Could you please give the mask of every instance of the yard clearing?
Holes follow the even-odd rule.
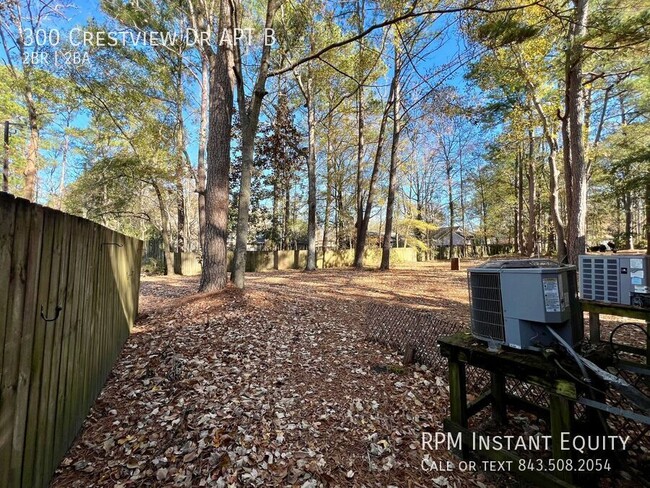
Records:
[[[427,456],[445,465],[459,460],[445,450],[422,450],[421,433],[442,431],[442,421],[448,414],[447,371],[415,366],[403,367],[399,353],[365,339],[365,302],[378,301],[431,311],[443,319],[467,324],[469,311],[465,268],[473,263],[463,262],[461,271],[450,272],[448,261],[398,267],[388,272],[329,269],[309,273],[295,270],[248,274],[245,291],[229,288],[217,294],[196,294],[198,277],[148,277],[141,280],[140,317],[103,390],[51,484],[55,487],[134,486],[427,486],[487,487],[518,486],[511,478],[480,472],[423,470],[421,464]]]

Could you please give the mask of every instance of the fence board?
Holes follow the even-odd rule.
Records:
[[[64,243],[63,225],[64,221],[51,211],[52,216],[56,219],[56,231],[54,235],[54,244],[52,252],[51,274],[46,307],[46,317],[53,320],[47,323],[43,320],[39,322],[45,329],[45,342],[43,354],[43,368],[41,382],[41,390],[38,415],[37,440],[37,454],[33,469],[34,481],[34,486],[41,486],[45,480],[44,476],[43,461],[47,454],[47,428],[51,373],[53,366],[55,330],[59,327],[61,313],[56,310],[62,306],[58,300],[58,287],[64,261],[62,254]]]
[[[20,337],[21,339],[23,309],[25,294],[25,276],[27,265],[27,252],[28,232],[16,232],[12,250],[11,273],[7,306],[5,339],[3,346],[4,351],[2,381],[0,392],[0,453],[0,486],[4,487],[9,486],[9,479],[16,400],[16,387],[18,371]],[[17,205],[15,211],[15,229],[29,229],[29,209],[25,206]]]
[[[53,338],[48,398],[46,409],[47,414],[46,418],[44,439],[42,448],[43,452],[37,471],[38,479],[45,483],[55,468],[54,463],[55,427],[57,400],[61,362],[62,343],[64,319],[68,312],[66,308],[68,275],[70,267],[71,217],[65,214],[61,227],[62,242],[61,247],[61,259],[60,270],[56,287],[51,293],[56,293],[56,301],[62,308],[59,318],[55,323]]]
[[[72,428],[74,432],[79,430],[83,422],[87,399],[89,395],[89,378],[92,368],[92,362],[91,353],[93,345],[91,339],[96,331],[97,322],[94,315],[96,308],[95,300],[96,288],[101,278],[98,274],[97,266],[103,251],[101,245],[103,229],[89,228],[91,242],[88,254],[86,281],[86,285],[84,289],[84,300],[83,319],[80,324],[80,341],[79,356],[81,363],[81,374],[78,380],[75,401],[75,412],[73,419]]]
[[[79,430],[88,411],[101,389],[121,348],[129,333],[136,315],[142,242],[122,235],[85,220],[0,193],[0,349],[0,487],[45,487]],[[41,305],[46,318],[55,318],[58,305],[61,309],[57,319],[47,323],[40,315]],[[106,243],[119,243],[121,247]]]
[[[4,232],[0,234],[0,387],[2,384],[2,379],[4,350],[3,346],[5,337],[6,325],[8,322],[8,307],[12,268],[11,269],[14,235],[15,213],[15,202],[13,199],[5,205],[0,205],[0,220],[4,228]]]
[[[80,231],[84,238],[85,243],[82,252],[82,257],[78,264],[81,269],[79,281],[80,285],[77,292],[79,299],[77,307],[77,313],[72,332],[73,352],[68,363],[69,391],[66,408],[68,414],[64,422],[66,438],[71,438],[76,429],[76,418],[82,410],[79,405],[79,393],[84,372],[86,366],[81,356],[85,322],[84,312],[87,306],[87,294],[89,285],[90,251],[94,247],[93,236],[85,222],[81,221]]]
[[[57,437],[64,442],[71,437],[70,418],[73,414],[72,399],[74,376],[74,369],[82,367],[78,363],[77,334],[83,302],[84,273],[88,248],[88,237],[83,228],[83,222],[79,218],[76,223],[75,235],[77,236],[74,280],[75,284],[72,300],[72,316],[67,333],[67,338],[68,347],[66,351],[66,362],[61,410],[62,415],[57,428],[61,424],[61,433],[57,432]],[[60,449],[66,449],[70,446],[64,445]]]
[[[66,307],[63,326],[63,333],[61,349],[61,362],[59,376],[59,386],[57,392],[57,405],[55,417],[55,452],[65,451],[68,447],[66,441],[65,421],[67,414],[66,406],[68,401],[69,391],[69,366],[72,359],[74,349],[73,338],[73,332],[74,324],[77,318],[79,298],[80,274],[81,270],[78,264],[83,251],[83,238],[80,234],[80,219],[73,218],[71,225],[71,233],[75,238],[71,239],[68,276],[69,284],[66,291],[65,301]]]
[[[20,486],[21,481],[24,448],[27,405],[31,376],[32,354],[35,321],[37,316],[37,298],[39,283],[40,259],[42,241],[43,221],[43,209],[32,205],[28,210],[29,232],[27,257],[25,277],[25,291],[24,308],[22,318],[22,332],[20,340],[20,352],[16,387],[14,423],[9,483],[9,487]]]
[[[46,334],[47,324],[40,316],[41,307],[46,317],[50,317],[51,309],[48,302],[49,288],[52,274],[59,272],[54,270],[53,259],[53,252],[56,228],[56,217],[47,211],[44,216],[42,233],[41,260],[39,273],[41,277],[38,284],[36,306],[39,311],[34,324],[33,351],[31,357],[31,379],[28,402],[26,413],[27,418],[23,462],[26,468],[23,483],[27,486],[34,486],[33,468],[37,450],[37,442],[39,422],[39,406],[41,397],[42,373],[46,370],[44,364],[46,345]]]

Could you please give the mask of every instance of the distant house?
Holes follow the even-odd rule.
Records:
[[[335,239],[336,235],[335,230],[330,228],[328,232],[326,247],[328,249],[334,249],[338,246]],[[316,243],[316,248],[321,249],[323,245],[323,237],[324,229],[321,227],[317,228],[315,237]]]
[[[451,230],[452,232],[453,246],[472,246],[474,242],[474,235],[469,233],[463,234],[463,229],[459,226],[454,226]],[[435,246],[449,247],[450,238],[450,227],[441,227],[434,232],[432,236],[433,242]]]

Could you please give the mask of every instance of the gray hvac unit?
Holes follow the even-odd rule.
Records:
[[[555,261],[540,259],[532,260],[511,260],[491,261],[468,271],[471,313],[471,330],[473,335],[479,339],[486,340],[492,349],[504,345],[519,349],[530,349],[537,350],[556,341],[546,326],[549,326],[571,345],[581,340],[584,332],[577,296],[576,267],[560,265]]]
[[[650,256],[643,255],[617,254],[615,255],[580,255],[579,260],[579,271],[580,295],[582,299],[615,304],[629,305],[640,308],[650,308],[650,292],[648,274],[650,270]]]

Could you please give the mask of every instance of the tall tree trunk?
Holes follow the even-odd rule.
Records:
[[[233,262],[233,271],[231,278],[234,284],[239,288],[244,288],[244,276],[246,264],[248,234],[249,222],[249,212],[251,196],[251,188],[252,170],[254,154],[255,132],[252,131],[253,127],[247,116],[242,113],[241,121],[242,125],[241,144],[241,153],[242,167],[240,179],[240,187],[238,199],[238,214],[236,236],[236,244]]]
[[[206,185],[206,173],[205,160],[207,141],[208,119],[208,111],[210,99],[210,66],[209,61],[205,55],[202,55],[202,74],[201,95],[200,116],[197,167],[197,182],[198,204],[199,238],[201,249],[203,249],[206,223],[205,193]]]
[[[332,158],[332,143],[331,139],[332,127],[332,98],[333,93],[330,91],[329,115],[327,119],[326,152],[326,181],[325,204],[325,209],[323,225],[322,256],[322,267],[324,270],[326,263],[326,253],[329,237],[329,227],[330,211],[332,200],[332,173],[333,169]]]
[[[343,191],[342,187],[343,185],[342,180],[339,176],[337,183],[336,198],[336,235],[335,237],[337,249],[343,249],[342,242],[344,238],[343,229],[344,222],[343,215]]]
[[[480,203],[481,229],[483,237],[483,241],[485,248],[487,254],[489,255],[488,241],[487,228],[487,205],[485,197],[485,187],[483,179],[479,174],[478,181],[478,194]],[[479,167],[479,172],[481,170]]]
[[[280,236],[279,227],[279,221],[278,217],[279,205],[279,195],[278,180],[277,175],[273,177],[272,204],[272,236],[274,247],[273,251],[279,249],[279,234]]]
[[[535,108],[541,120],[544,134],[549,150],[548,162],[549,168],[550,205],[551,217],[555,232],[555,239],[558,241],[556,247],[559,261],[564,262],[567,257],[567,252],[564,225],[560,210],[559,193],[558,180],[559,182],[559,172],[557,164],[558,142],[550,123],[536,95],[534,87],[530,81],[526,82]]]
[[[284,208],[283,231],[283,250],[289,250],[290,243],[289,242],[289,231],[290,209],[290,180],[291,176],[289,172],[286,172],[285,184],[284,193]]]
[[[177,252],[181,253],[185,251],[185,226],[186,216],[184,186],[185,170],[186,161],[185,158],[185,140],[184,127],[183,104],[184,95],[183,90],[183,57],[181,52],[179,55],[176,76],[176,142],[177,162],[175,188],[176,186],[177,220]]]
[[[568,260],[570,264],[577,264],[579,254],[584,253],[586,244],[586,224],[587,170],[585,162],[584,145],[584,124],[585,108],[582,67],[583,61],[583,43],[587,30],[588,8],[588,0],[575,0],[576,12],[575,21],[570,25],[571,32],[570,41],[567,51],[567,111],[569,127],[570,145],[570,160],[565,162],[565,171],[571,175],[571,201],[567,209],[568,218],[567,233],[567,242]]]
[[[631,189],[626,185],[624,183],[621,199],[625,222],[625,228],[624,232],[626,243],[625,241],[626,248],[631,250],[634,249],[633,228],[633,220],[632,203],[633,197]],[[620,119],[621,127],[625,127],[627,122],[627,118],[625,109],[624,94],[619,94]],[[621,180],[625,183],[629,176],[628,173],[628,167],[623,167],[622,172],[623,174]]]
[[[227,247],[229,192],[230,148],[233,107],[234,67],[234,55],[232,46],[222,42],[215,54],[210,55],[210,102],[209,113],[210,127],[207,145],[207,172],[205,196],[206,216],[202,263],[202,272],[199,290],[205,292],[223,289],[227,282]],[[220,0],[220,23],[218,31],[220,39],[223,35],[232,36],[234,24],[233,19],[233,12],[227,0]]]
[[[567,251],[564,227],[560,211],[558,182],[559,174],[556,161],[557,155],[557,139],[551,139],[549,157],[548,155],[549,171],[550,201],[551,211],[551,217],[553,222],[557,243],[556,247],[559,262],[564,262],[567,258]]]
[[[518,171],[519,163],[519,149],[517,146],[517,151],[515,155],[514,180],[515,200],[516,198],[517,204],[515,206],[513,211],[514,223],[513,233],[512,234],[514,238],[514,252],[519,254],[519,243],[518,239],[519,235],[518,231],[519,225],[518,205],[519,197]]]
[[[186,218],[184,194],[183,175],[182,169],[176,174],[175,190],[176,188],[177,216],[177,252],[181,253],[185,251],[185,224]],[[183,158],[182,154],[180,158]]]
[[[10,125],[9,121],[5,121],[3,125],[3,173],[2,180],[3,178],[2,189],[3,192],[9,192],[9,156],[10,150],[9,145],[10,129]]]
[[[65,179],[67,166],[69,147],[69,136],[67,130],[64,134],[64,142],[62,150],[62,156],[60,176],[59,182],[58,197],[58,209],[61,210],[63,201],[65,196]],[[69,127],[69,120],[66,125],[66,129]]]
[[[357,238],[355,245],[355,250],[354,259],[355,267],[360,268],[363,266],[363,257],[358,254],[359,250],[362,247],[358,240],[363,232],[364,238],[363,247],[365,248],[365,233],[361,230],[363,223],[362,171],[364,147],[365,142],[364,137],[364,93],[362,81],[363,75],[362,64],[363,39],[361,36],[357,42],[358,48],[358,58],[356,74],[357,88],[357,137],[356,194],[356,219],[355,223]],[[361,35],[365,24],[364,8],[365,4],[364,0],[356,0],[357,35]]]
[[[650,178],[647,178],[645,185],[645,217],[646,239],[646,254],[650,255]]]
[[[632,219],[633,221],[632,202],[633,198],[631,193],[627,188],[622,197],[625,220],[625,232],[626,248],[632,250],[634,249],[633,224]]]
[[[156,181],[152,181],[152,185],[155,191],[161,216],[161,234],[163,242],[163,251],[165,259],[165,275],[171,275],[175,274],[174,263],[174,256],[171,247],[171,242],[169,234],[169,220],[165,204],[160,186]]]
[[[251,193],[251,182],[254,154],[254,145],[262,102],[266,92],[265,86],[268,74],[268,58],[270,54],[270,46],[265,43],[262,48],[262,52],[259,69],[250,101],[247,105],[244,87],[241,52],[237,49],[236,63],[238,103],[242,126],[242,167],[238,207],[238,214],[235,252],[233,260],[233,269],[232,280],[236,287],[243,288],[245,274]],[[268,0],[265,24],[266,29],[272,28],[274,15],[277,9],[278,0]],[[238,9],[240,2],[235,2]]]
[[[315,103],[313,89],[313,81],[311,73],[311,66],[308,67],[307,94],[308,126],[308,141],[309,149],[307,165],[308,173],[308,242],[306,270],[311,271],[316,269],[316,245],[315,241],[316,225],[316,157],[315,146],[316,142],[315,133]]]
[[[0,28],[0,32],[6,56],[3,62],[6,72],[13,77],[13,87],[18,87],[24,100],[27,112],[29,136],[27,147],[25,168],[23,173],[24,177],[23,197],[31,201],[37,199],[36,192],[40,136],[39,131],[40,120],[33,92],[35,81],[33,77],[33,67],[29,60],[32,53],[26,50],[25,31],[24,25],[29,26],[32,36],[39,31],[45,16],[41,15],[42,6],[28,4],[24,8],[22,2],[3,2],[1,10],[6,7],[6,20],[17,28],[16,37],[10,32],[11,28],[7,31],[8,36],[4,36],[4,26]],[[22,68],[22,72],[15,68],[11,58],[10,41],[17,48]],[[24,13],[29,16],[23,17]]]
[[[401,128],[400,123],[400,83],[401,65],[397,41],[395,43],[393,89],[394,94],[393,99],[393,128],[390,158],[389,179],[384,236],[382,246],[382,255],[380,269],[387,270],[390,268],[390,258],[391,242],[393,223],[394,203],[397,186],[397,161]]]
[[[449,259],[453,258],[453,240],[454,212],[453,195],[452,172],[452,163],[450,159],[446,157],[445,166],[447,185],[448,200],[449,220]]]
[[[394,95],[393,90],[394,84],[391,82],[391,88],[388,100],[383,113],[380,125],[373,167],[369,184],[367,198],[365,204],[365,210],[363,213],[362,218],[357,227],[354,264],[355,268],[362,269],[365,249],[366,240],[371,211],[372,210],[375,186],[378,175],[382,155],[384,138],[388,115],[390,110]]]
[[[462,145],[459,148],[459,185],[460,193],[459,197],[461,221],[461,226],[463,237],[463,243],[461,251],[462,257],[465,257],[467,253],[467,233],[466,228],[465,209],[464,186],[463,164]]]
[[[29,139],[27,149],[26,166],[25,164],[24,177],[25,185],[23,194],[25,198],[31,201],[35,200],[36,186],[36,180],[38,164],[38,155],[40,138],[38,124],[38,118],[30,87],[26,87],[25,99],[28,111],[28,117]]]
[[[357,149],[356,185],[356,221],[355,225],[357,229],[357,234],[359,234],[363,219],[363,207],[362,184],[362,170],[364,146],[364,119],[363,96],[363,88],[360,84],[358,88],[357,99],[358,134]],[[357,254],[357,250],[360,246],[355,246],[355,264],[359,259],[363,260]]]
[[[523,148],[519,148],[520,155],[517,170],[518,174],[517,175],[517,198],[518,202],[517,211],[517,226],[516,230],[517,234],[517,241],[519,245],[519,252],[524,254],[525,245],[524,240],[523,223],[524,203],[523,180],[524,154]]]
[[[531,257],[535,251],[535,244],[537,240],[536,223],[536,172],[534,156],[534,142],[532,129],[528,133],[529,142],[528,161],[527,179],[528,181],[528,223],[526,237],[526,254]]]

